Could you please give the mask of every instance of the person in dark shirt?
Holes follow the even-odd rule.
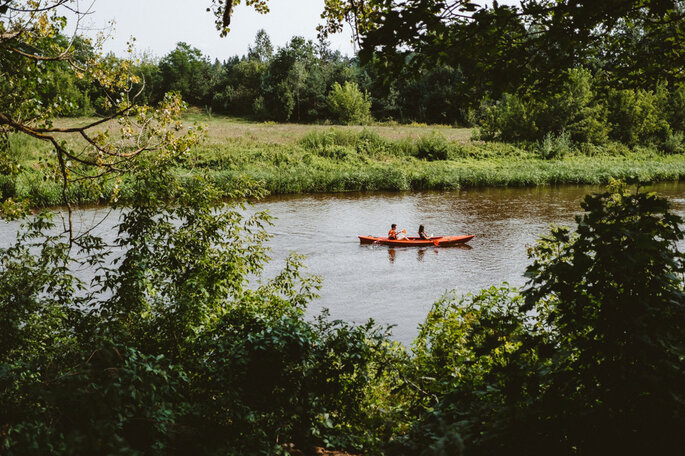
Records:
[[[427,240],[431,238],[427,235],[426,236],[424,225],[420,225],[418,231],[418,235],[420,239],[421,239]]]

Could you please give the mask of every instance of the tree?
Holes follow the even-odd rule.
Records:
[[[77,197],[74,193],[74,187],[93,195],[111,194],[116,200],[118,193],[106,191],[105,186],[114,183],[133,166],[137,157],[150,151],[168,148],[184,151],[192,144],[193,132],[185,138],[177,134],[177,117],[183,106],[180,98],[172,96],[165,98],[159,111],[135,104],[140,91],[140,77],[136,75],[132,61],[103,57],[99,49],[101,42],[78,38],[79,23],[89,12],[76,10],[68,0],[43,0],[37,1],[7,0],[0,3],[0,110],[0,158],[3,162],[1,168],[11,173],[26,172],[17,168],[7,153],[12,134],[30,136],[51,145],[53,154],[41,157],[41,166],[53,170],[52,179],[60,183],[62,202],[68,209],[68,230],[70,243],[75,241],[71,227],[71,208]],[[44,103],[46,85],[57,72],[65,72],[88,87],[98,87],[106,116],[86,125],[54,126],[53,119],[71,109],[72,99],[58,96],[49,104]],[[31,202],[18,202],[7,196],[3,196],[2,214],[16,218],[25,214]],[[60,38],[66,26],[65,8],[70,8],[76,16],[76,31],[70,39]],[[109,122],[116,119],[120,122],[115,127]]]
[[[329,108],[336,121],[345,124],[366,124],[370,119],[370,111],[371,103],[368,98],[368,95],[360,91],[357,84],[348,82],[342,86],[336,82],[329,93],[328,98]]]
[[[260,29],[256,34],[254,46],[248,46],[248,60],[257,60],[263,63],[269,62],[273,55],[273,47],[270,38],[264,29]]]
[[[210,64],[206,57],[204,57],[199,49],[193,48],[186,43],[180,42],[173,50],[160,61],[159,66],[162,93],[173,91],[179,92],[188,103],[195,106],[209,106],[212,84]]]
[[[319,31],[324,35],[339,31],[344,21],[350,22],[357,35],[362,60],[366,63],[376,58],[396,73],[407,64],[415,68],[430,68],[442,64],[460,67],[469,81],[477,86],[488,85],[488,92],[478,91],[497,98],[504,92],[511,92],[523,82],[532,89],[546,91],[552,89],[557,79],[569,68],[590,65],[592,61],[607,59],[602,64],[607,70],[610,85],[615,81],[628,86],[638,83],[647,88],[656,81],[665,80],[672,84],[678,81],[683,54],[682,46],[685,9],[682,0],[617,0],[609,2],[596,2],[588,0],[525,0],[520,7],[497,4],[480,6],[468,0],[399,0],[341,1],[331,0],[326,2],[324,16],[327,22]],[[632,44],[629,34],[623,32],[626,26],[641,29],[644,37]],[[665,58],[657,62],[646,58],[637,60],[636,55],[664,54]],[[625,59],[621,55],[636,54]]]

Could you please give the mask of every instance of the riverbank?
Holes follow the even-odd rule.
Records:
[[[442,126],[408,125],[378,125],[367,127],[265,124],[218,118],[206,119],[194,117],[186,119],[188,124],[198,120],[206,125],[207,136],[176,169],[176,177],[182,182],[201,174],[228,192],[239,179],[257,181],[271,194],[366,191],[448,190],[477,187],[512,187],[565,184],[602,184],[613,178],[653,182],[678,180],[685,176],[685,154],[665,154],[654,148],[632,148],[612,142],[603,146],[558,144],[509,144],[472,140],[472,129],[459,129]],[[16,176],[0,176],[0,189],[4,197],[11,196],[16,199],[29,197],[42,207],[61,203],[60,188],[38,164],[38,157],[47,151],[47,145],[33,139],[15,137],[10,151],[25,171]],[[99,195],[93,195],[76,183],[70,190],[74,201],[82,204],[108,202],[115,184]],[[128,186],[124,179],[120,196],[126,200]]]

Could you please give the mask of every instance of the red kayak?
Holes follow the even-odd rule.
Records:
[[[396,246],[451,246],[468,242],[475,236],[473,235],[466,235],[462,236],[436,236],[429,239],[422,239],[418,237],[410,237],[399,239],[389,239],[386,237],[364,236],[358,236],[361,244],[376,244]]]

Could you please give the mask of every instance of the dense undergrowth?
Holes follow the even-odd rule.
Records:
[[[493,186],[529,186],[559,184],[605,184],[611,179],[637,179],[647,182],[677,180],[685,176],[685,155],[681,153],[667,153],[656,146],[626,146],[612,141],[603,145],[575,144],[564,138],[549,138],[544,141],[514,144],[493,142],[448,140],[443,134],[426,129],[422,136],[388,139],[370,128],[359,131],[332,128],[314,129],[300,137],[284,143],[275,143],[244,136],[210,139],[174,164],[173,178],[180,183],[191,182],[197,174],[202,174],[227,194],[237,181],[246,179],[259,182],[271,194],[360,191],[450,190],[470,187]],[[4,199],[9,197],[19,200],[29,197],[38,207],[61,204],[61,186],[54,180],[56,171],[43,167],[37,157],[46,152],[44,145],[34,139],[15,136],[11,138],[11,153],[25,172],[0,176],[0,189]],[[86,185],[75,183],[69,187],[69,200],[81,203],[108,203],[115,192],[122,201],[134,199],[129,178],[119,182],[112,181],[95,193]]]
[[[260,277],[267,253],[263,245],[269,216],[259,213],[249,218],[221,202],[222,192],[201,179],[176,189],[177,198],[169,205],[169,173],[143,166],[132,187],[142,198],[122,216],[115,250],[88,232],[72,243],[53,233],[48,213],[29,220],[14,244],[0,253],[0,450],[7,455],[80,454],[142,455],[277,455],[318,446],[372,455],[529,455],[666,454],[683,445],[684,400],[682,335],[685,328],[684,256],[677,246],[683,238],[680,218],[670,213],[666,201],[648,193],[631,194],[622,187],[586,198],[575,235],[565,228],[555,228],[530,249],[529,282],[523,290],[496,287],[462,298],[448,295],[434,305],[411,348],[390,341],[388,331],[371,323],[359,325],[329,320],[325,314],[314,320],[304,318],[305,306],[316,297],[317,279],[302,274],[297,256],[276,277],[262,280],[257,288],[247,286],[248,277]],[[82,283],[72,272],[86,267],[95,272],[91,283]]]

